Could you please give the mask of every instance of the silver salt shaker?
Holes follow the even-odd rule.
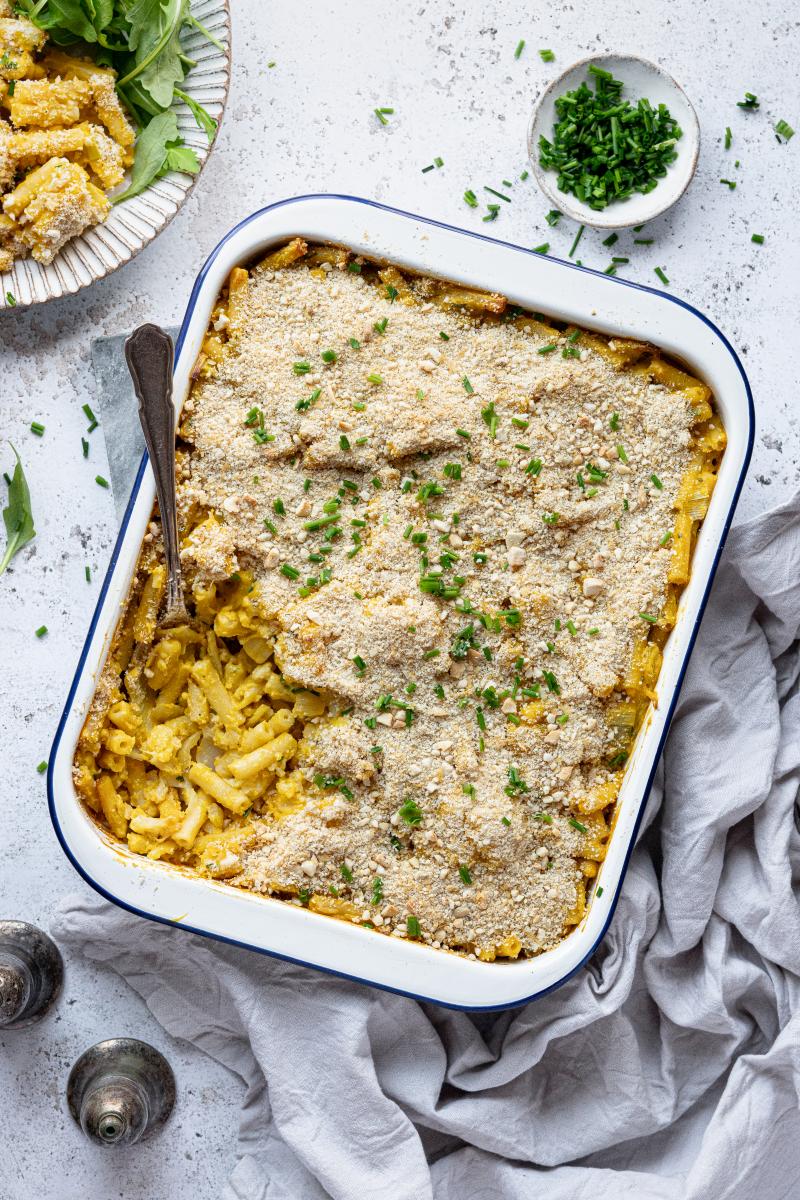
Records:
[[[0,1029],[19,1029],[30,1025],[41,1019],[55,1002],[60,992],[63,980],[63,962],[55,943],[43,932],[28,923],[3,919],[0,923]]]
[[[67,1101],[73,1117],[89,1140],[104,1146],[130,1146],[160,1130],[171,1114],[176,1098],[175,1078],[170,1065],[161,1053],[149,1044],[131,1038],[113,1038],[101,1042],[85,1051],[73,1065],[67,1084]]]

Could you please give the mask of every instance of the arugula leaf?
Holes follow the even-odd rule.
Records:
[[[198,126],[206,132],[210,141],[216,133],[217,127],[217,121],[192,97],[180,89],[176,87],[174,91],[175,96],[188,106]]]
[[[138,79],[140,85],[162,109],[167,108],[172,101],[175,86],[182,81],[186,72],[186,65],[178,33],[184,22],[185,11],[188,7],[188,0],[137,0],[129,41],[135,41],[135,65],[118,83],[122,86],[134,79]]]
[[[1,576],[15,555],[34,538],[35,534],[29,490],[19,455],[13,445],[11,447],[17,460],[13,475],[8,486],[8,505],[3,511],[3,520],[5,525],[7,538],[6,550],[0,563]]]
[[[179,137],[175,142],[168,143],[166,149],[166,157],[162,173],[169,171],[178,171],[190,174],[197,174],[201,168],[195,151],[190,147],[185,145]]]
[[[174,113],[169,111],[155,115],[137,139],[136,153],[129,186],[124,193],[114,197],[114,204],[138,195],[157,179],[165,163],[167,152],[167,143],[178,139],[177,119]]]
[[[136,154],[129,187],[124,193],[114,197],[115,204],[138,195],[163,174],[170,170],[179,170],[194,175],[201,169],[195,152],[184,144],[178,133],[176,116],[171,110],[155,115],[137,140]]]

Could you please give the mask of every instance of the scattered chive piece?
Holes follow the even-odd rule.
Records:
[[[618,457],[623,463],[627,464],[629,461],[627,454],[624,448],[620,443],[616,447]]]
[[[507,816],[503,816],[502,818],[501,816],[501,821],[505,826],[509,826],[511,825],[511,821]]]
[[[344,862],[340,864],[340,873],[342,877],[346,882],[351,883],[353,880],[353,875],[351,870]]]
[[[736,182],[723,178],[718,181],[722,184],[726,185],[731,191],[736,189]]]
[[[602,244],[605,246],[609,247],[615,244],[619,240],[619,236],[616,232],[612,232],[607,238],[603,239]]]
[[[659,546],[663,547],[666,546],[669,541],[672,537],[672,530],[667,530],[659,541]]]
[[[374,109],[374,113],[382,125],[386,126],[388,123],[386,119],[386,115],[391,115],[395,112],[393,108],[384,107]]]
[[[444,165],[444,160],[440,156],[434,157],[434,164],[436,168],[442,168]]]
[[[732,133],[730,127],[726,127],[725,131],[724,146],[725,150],[729,150],[732,144]]]
[[[602,272],[607,275],[612,276],[616,274],[616,267],[613,262]]]
[[[458,868],[459,875],[462,881],[466,885],[470,885],[472,882],[471,874],[468,867],[462,864]]]
[[[289,564],[285,563],[280,566],[280,573],[286,578],[292,580],[299,578],[300,572]]]
[[[658,490],[663,490],[663,483],[655,473],[650,475],[650,479],[654,485]]]
[[[474,394],[474,389],[470,381],[467,376],[464,376],[462,380],[462,384],[467,394]]]
[[[601,886],[597,886],[595,890],[595,894],[597,898],[602,897],[604,888]]]
[[[14,295],[11,291],[6,291],[6,301],[9,307],[14,307],[17,305],[17,301]]]
[[[583,834],[587,834],[587,827],[575,818],[575,817],[569,816],[568,823],[579,832]]]
[[[439,334],[440,339],[444,341],[449,341],[450,339],[449,335],[445,331],[440,331]]]
[[[557,349],[557,345],[555,343],[551,343],[537,349],[537,353],[541,355],[545,355],[551,353]]]
[[[44,434],[45,430],[45,425],[37,421],[32,421],[30,427],[31,431],[36,435],[40,437]]]
[[[300,376],[310,373],[311,369],[310,363],[303,361],[299,361],[294,363],[293,364],[293,371],[295,375]]]
[[[547,214],[545,218],[548,225],[552,227],[556,225],[562,215],[560,210],[551,209]]]
[[[645,245],[651,245],[655,243],[653,238],[634,238],[634,244]]]
[[[612,264],[626,264],[630,261],[629,257],[612,257]]]
[[[37,765],[36,770],[40,775],[45,773],[48,767],[48,763],[45,759]]]
[[[664,270],[660,267],[654,268],[654,272],[661,281],[661,282],[668,286],[670,282]]]
[[[764,235],[758,234],[753,234],[751,237],[751,242],[761,245],[765,240]]]
[[[431,164],[421,169],[421,173],[427,173],[433,170],[434,170],[434,166],[435,165]]]
[[[367,381],[372,384],[377,386],[383,383],[383,379],[379,374],[375,373],[370,373],[367,377]]]
[[[87,583],[91,583],[91,569],[87,564],[85,567],[85,579]]]
[[[81,439],[82,451],[84,458],[88,458],[89,454],[89,443],[86,439],[82,437]]]
[[[478,208],[478,201],[474,191],[468,189],[464,192],[463,199],[471,208]]]
[[[609,422],[609,426],[612,431],[616,431],[619,429],[620,419],[618,411],[614,411],[611,417]]]
[[[745,97],[743,101],[736,102],[738,107],[749,110],[754,110],[760,107],[759,102],[756,95],[750,92],[745,92]]]
[[[550,49],[544,48],[546,49],[540,49],[539,52],[540,58],[545,62],[551,62],[555,60],[555,56],[554,52]]]
[[[407,933],[410,938],[417,939],[421,938],[421,930],[419,921],[417,917],[411,914],[407,919]]]
[[[579,228],[568,254],[568,257],[572,258],[583,234],[585,227],[586,226],[582,224]]]
[[[525,181],[527,180],[529,176],[529,172],[527,170],[523,170],[520,175],[520,179],[521,181]]]
[[[484,184],[484,190],[504,201],[510,203],[511,201],[509,197]]]
[[[342,434],[339,439],[339,445],[341,450],[345,451],[349,451],[351,447],[350,443],[346,435]]]
[[[89,404],[87,403],[82,406],[82,411],[90,423],[92,429],[98,426],[98,422]]]
[[[516,48],[514,52],[514,58],[518,60],[522,53],[526,44],[524,39],[521,39],[518,43]]]
[[[100,486],[107,489],[110,486],[108,481],[101,475],[97,475],[95,478],[95,482]]]
[[[335,363],[338,357],[336,353],[332,349],[328,349],[323,351],[321,355],[323,361],[327,363]]]
[[[648,623],[655,625],[658,621],[658,617],[647,613],[642,612],[638,614],[640,618],[644,620]]]
[[[775,126],[775,132],[786,141],[790,140],[794,135],[794,130],[784,119],[780,119]]]
[[[273,504],[273,510],[277,515],[284,516],[286,511],[284,503],[281,498],[276,498]]]
[[[549,251],[550,247],[550,243],[546,242],[536,247],[532,248],[533,252],[536,253],[546,255]]]
[[[42,638],[48,633],[48,629],[46,625],[43,625],[35,630],[35,636],[38,638]]]

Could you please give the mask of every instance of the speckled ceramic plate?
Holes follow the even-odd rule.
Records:
[[[175,215],[191,191],[198,177],[175,172],[163,177],[141,194],[114,207],[105,223],[72,240],[48,267],[30,258],[17,260],[10,272],[0,273],[0,308],[19,307],[42,303],[74,293],[109,274],[128,261],[156,237]],[[222,51],[197,30],[187,28],[181,37],[186,53],[196,64],[182,85],[182,90],[205,107],[220,126],[227,95],[230,70],[230,18],[228,0],[192,0],[192,13],[223,46]],[[197,125],[184,103],[174,105],[181,137],[196,151],[202,168],[212,148],[207,136]],[[9,304],[9,292],[16,304]]]

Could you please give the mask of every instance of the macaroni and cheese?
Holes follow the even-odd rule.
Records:
[[[296,238],[250,269],[235,268],[215,309],[179,425],[176,453],[183,564],[192,623],[159,629],[165,574],[157,516],[150,525],[132,591],[75,754],[75,786],[95,818],[134,853],[405,939],[488,960],[533,955],[553,947],[580,921],[612,833],[616,797],[637,731],[656,695],[662,648],[671,629],[726,440],[707,387],[649,346],[563,325],[486,294]]]

